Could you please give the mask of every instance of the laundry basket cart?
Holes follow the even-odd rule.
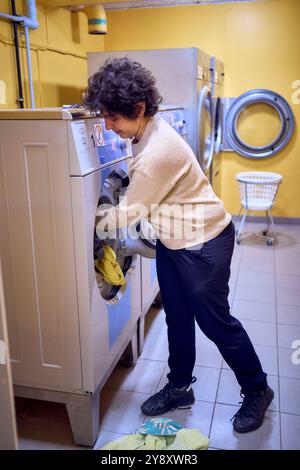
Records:
[[[282,180],[282,176],[279,174],[271,172],[241,172],[236,174],[236,178],[239,184],[241,205],[240,214],[245,210],[240,224],[236,232],[236,241],[238,245],[245,236],[241,234],[245,223],[248,211],[264,211],[266,214],[268,224],[266,229],[262,231],[262,236],[265,238],[268,245],[272,245],[276,239],[273,217],[272,218],[271,210],[274,204],[279,185]]]

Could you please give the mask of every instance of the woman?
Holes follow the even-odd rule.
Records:
[[[244,397],[242,406],[233,418],[234,430],[242,433],[255,430],[262,424],[264,415],[274,396],[249,337],[238,320],[231,315],[228,302],[230,265],[234,244],[234,225],[221,200],[217,197],[200,167],[190,147],[157,113],[161,98],[155,86],[155,79],[142,65],[127,58],[108,60],[90,79],[84,98],[84,106],[93,111],[100,112],[105,121],[106,128],[111,129],[121,137],[132,139],[133,159],[129,171],[130,180],[125,199],[116,207],[104,212],[100,225],[109,229],[117,226],[132,225],[142,217],[148,217],[158,235],[156,257],[158,281],[167,322],[169,350],[169,381],[166,386],[143,403],[142,410],[146,415],[154,416],[166,413],[170,410],[191,405],[195,400],[191,385],[196,379],[192,375],[195,362],[195,320],[205,335],[214,342],[225,360],[234,372]]]

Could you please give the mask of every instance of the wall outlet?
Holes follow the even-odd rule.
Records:
[[[6,85],[4,81],[2,80],[0,80],[0,104],[6,104]]]

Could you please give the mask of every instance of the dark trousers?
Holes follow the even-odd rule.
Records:
[[[248,393],[254,390],[263,390],[266,386],[266,375],[263,371],[260,362],[247,333],[239,321],[231,315],[228,300],[231,256],[233,252],[235,231],[232,221],[222,233],[215,238],[204,244],[200,250],[190,251],[184,249],[170,250],[158,240],[156,254],[157,271],[163,306],[166,314],[166,321],[168,329],[169,355],[169,380],[179,388],[191,383],[193,369],[195,362],[195,320],[205,335],[215,343],[224,359],[234,372],[243,393]]]

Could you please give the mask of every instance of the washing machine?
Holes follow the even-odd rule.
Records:
[[[137,356],[137,323],[141,313],[141,266],[138,251],[132,248],[130,253],[124,249],[126,233],[118,231],[116,238],[103,241],[96,236],[95,225],[98,206],[103,202],[117,204],[128,184],[128,161],[131,157],[130,142],[105,129],[104,122],[80,109],[52,109],[37,110],[8,110],[0,112],[0,159],[1,235],[0,244],[5,294],[7,301],[7,316],[15,393],[20,396],[65,403],[76,443],[86,445],[93,445],[99,431],[99,392],[119,359],[128,348],[134,362]],[[96,268],[103,255],[104,241],[113,250],[124,277],[122,285],[111,285]],[[136,241],[135,246],[144,246],[147,252],[152,241],[143,238]]]
[[[87,53],[88,63],[88,75],[90,76],[98,70],[100,66],[104,64],[107,59],[127,57],[140,63],[152,72],[155,78],[158,90],[162,97],[162,106],[174,105],[183,108],[185,118],[186,140],[194,152],[204,172],[210,162],[214,147],[214,121],[213,102],[210,87],[210,55],[201,49],[193,47],[187,48],[176,48],[95,52]]]
[[[221,198],[221,175],[222,169],[221,162],[221,158],[223,123],[223,111],[222,102],[224,82],[224,65],[220,60],[215,57],[210,57],[210,87],[213,104],[213,115],[214,137],[214,144],[212,153],[210,155],[210,160],[208,163],[208,177],[217,196]]]

